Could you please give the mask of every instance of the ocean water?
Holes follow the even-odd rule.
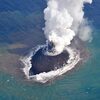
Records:
[[[44,9],[46,5],[45,0],[19,0],[21,1],[15,0],[0,0],[0,100],[100,100],[100,5],[100,1],[98,0],[94,0],[92,5],[86,5],[85,9],[85,15],[89,20],[93,27],[93,39],[91,43],[87,44],[87,47],[90,53],[90,57],[87,62],[86,62],[82,65],[76,68],[67,74],[56,80],[51,83],[43,85],[41,84],[34,83],[28,82],[24,79],[22,75],[20,77],[20,73],[19,71],[20,67],[18,59],[20,58],[20,56],[25,54],[31,48],[38,44],[40,44],[44,43],[45,39],[43,33],[41,29],[44,25],[43,14],[43,9]]]

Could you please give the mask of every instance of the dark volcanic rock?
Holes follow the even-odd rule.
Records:
[[[43,53],[43,49],[45,48],[41,48],[41,50],[40,48],[32,58],[31,60],[32,66],[32,68],[30,70],[30,75],[34,75],[38,74],[42,72],[48,72],[52,70],[57,69],[63,66],[63,64],[65,64],[66,62],[66,65],[69,58],[69,55],[67,51],[64,51],[60,54],[55,56],[51,56],[45,55]]]

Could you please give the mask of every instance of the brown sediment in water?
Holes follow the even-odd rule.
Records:
[[[80,58],[82,58],[81,62],[82,60],[83,62],[88,60],[90,56],[90,53],[86,45],[86,42],[84,42],[80,39],[78,37],[74,37],[74,38],[71,44],[71,47],[77,49],[80,53]]]
[[[19,59],[20,59],[20,55],[18,54],[9,52],[8,48],[9,49],[21,48],[25,47],[24,46],[20,44],[16,44],[18,45],[14,44],[12,45],[7,45],[7,47],[4,47],[6,46],[1,47],[0,54],[0,71],[8,74],[12,76],[17,78],[18,77],[24,78],[22,77],[24,77],[24,73],[23,75],[21,68],[23,68],[23,66]],[[1,49],[4,48],[3,50]]]
[[[25,66],[23,64],[20,60],[21,55],[20,57],[19,52],[18,50],[17,52],[17,50],[19,47],[14,46],[14,48],[10,48],[13,50],[11,51],[15,51],[15,48],[18,48],[16,49],[16,53],[8,52],[1,55],[0,56],[0,71],[4,71],[6,73],[10,74],[14,76],[23,79],[21,80],[26,80],[26,81],[28,80],[24,78],[25,76],[21,69],[22,68]],[[84,59],[80,61],[76,66],[74,69],[74,70],[72,70],[66,73],[70,73],[77,69],[78,68],[79,70],[79,67],[76,67],[79,66],[85,61],[89,58],[89,54],[90,54],[88,50],[86,49],[85,44],[86,43],[84,43],[79,39],[78,38],[72,41],[72,45],[71,46],[79,50],[80,52],[81,58]],[[28,49],[25,49],[25,53],[27,50]],[[23,49],[24,52],[24,47],[22,47]],[[18,55],[17,53],[18,51]],[[47,63],[46,61],[45,63]]]

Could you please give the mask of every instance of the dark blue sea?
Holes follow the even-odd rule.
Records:
[[[87,48],[89,52],[90,57],[89,58],[85,63],[77,67],[73,70],[67,74],[52,82],[47,84],[40,84],[32,82],[27,81],[21,70],[22,69],[22,65],[20,62],[19,58],[22,56],[26,55],[32,47],[36,46],[36,45],[45,43],[45,38],[43,34],[42,27],[44,27],[43,11],[46,6],[46,0],[0,0],[0,100],[100,100],[100,0],[93,0],[93,1],[92,5],[86,4],[85,7],[84,12],[85,10],[85,16],[89,21],[93,30],[93,34],[92,35],[93,39],[91,43],[87,43]]]

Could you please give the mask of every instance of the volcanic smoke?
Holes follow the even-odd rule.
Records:
[[[25,66],[25,68],[23,68],[23,70],[28,79],[31,79],[38,82],[45,83],[52,79],[65,73],[75,67],[75,65],[79,62],[81,58],[80,53],[81,50],[78,50],[76,43],[76,39],[77,41],[79,38],[79,43],[81,38],[82,41],[89,41],[92,39],[91,34],[92,31],[90,27],[86,18],[84,18],[84,3],[92,3],[92,0],[47,0],[47,8],[44,9],[44,15],[45,23],[45,27],[43,28],[47,41],[45,45],[38,45],[35,49],[34,48],[30,54],[22,59],[21,59],[23,62]]]
[[[88,24],[87,19],[84,18],[84,13],[83,9],[84,7],[84,3],[92,3],[92,0],[47,0],[47,7],[44,11],[44,16],[45,22],[44,33],[46,37],[49,42],[53,42],[55,46],[53,49],[55,52],[59,54],[60,53],[64,50],[65,47],[71,44],[71,42],[76,35],[82,40],[85,41],[87,41],[91,39],[91,29],[89,25]]]

